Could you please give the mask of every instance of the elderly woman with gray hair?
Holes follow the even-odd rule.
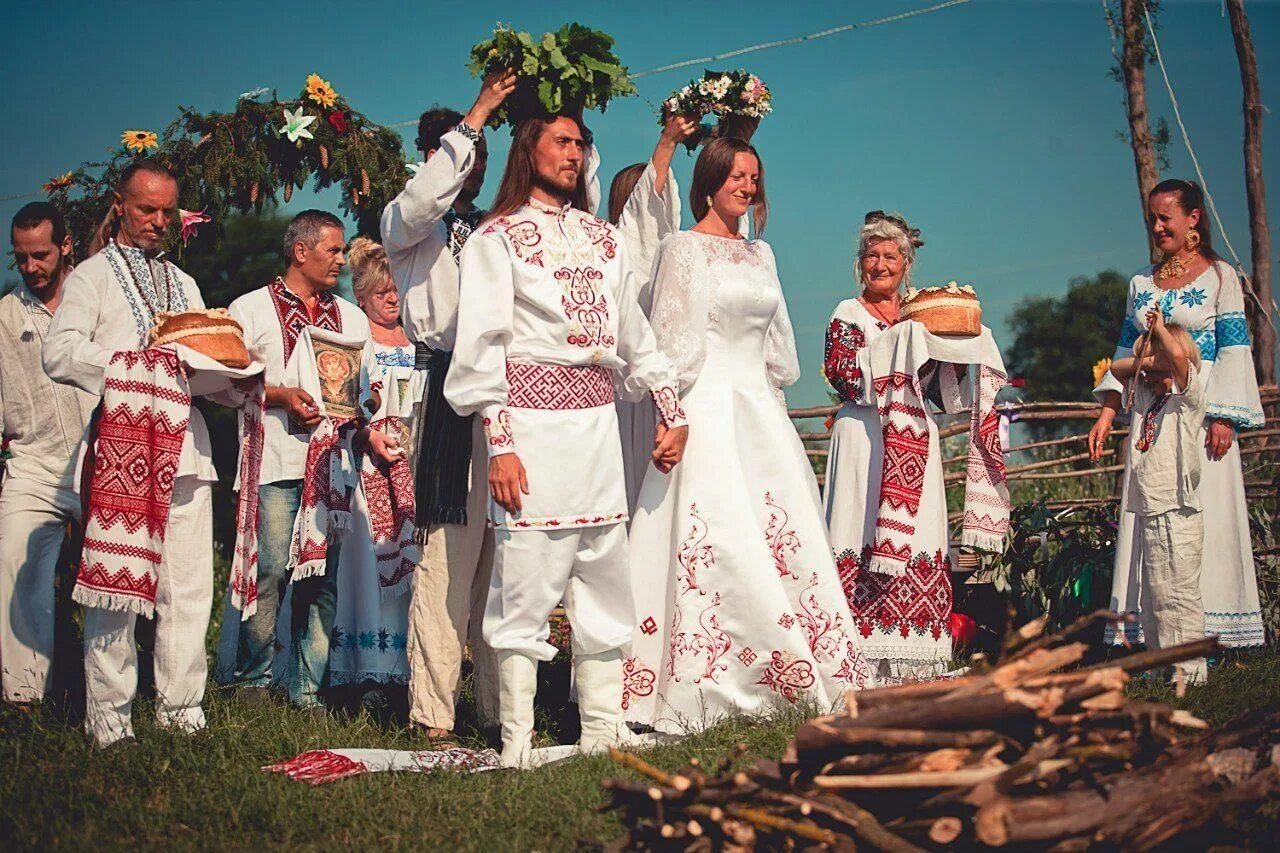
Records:
[[[873,552],[903,530],[877,536],[877,528],[886,526],[880,517],[881,491],[886,481],[885,434],[869,364],[869,346],[883,335],[896,334],[903,289],[910,284],[916,250],[925,244],[901,216],[875,211],[868,213],[859,236],[856,273],[862,290],[836,307],[826,332],[824,375],[842,403],[833,425],[825,482],[826,521],[845,594],[862,639],[864,653],[880,684],[940,676],[951,656],[950,619],[952,607],[945,492],[936,430],[928,405],[924,417],[928,422],[927,444],[911,454],[911,444],[925,445],[925,435],[895,435],[890,456],[898,458],[919,504],[905,572],[883,573],[873,568]]]

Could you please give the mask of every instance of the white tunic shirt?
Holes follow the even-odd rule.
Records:
[[[204,309],[204,302],[195,281],[161,255],[148,258],[141,250],[112,243],[76,267],[65,283],[63,299],[51,323],[43,350],[43,364],[49,376],[57,382],[72,385],[101,399],[105,370],[115,352],[146,349],[155,315],[162,310],[176,312]],[[193,406],[176,476],[195,476],[201,481],[217,480],[207,428],[200,412]]]
[[[459,267],[450,248],[445,218],[475,163],[475,145],[468,137],[456,130],[442,134],[440,146],[407,183],[405,188],[384,210],[381,221],[381,236],[402,302],[401,315],[405,331],[411,341],[420,342],[434,349],[454,351],[458,309]],[[600,158],[592,146],[587,159],[588,196],[594,209],[599,197],[599,187],[596,175]]]
[[[1153,391],[1141,378],[1135,378],[1134,408],[1129,441],[1131,464],[1127,509],[1140,515],[1155,515],[1178,509],[1202,509],[1198,494],[1203,440],[1201,435],[1206,409],[1206,397],[1201,376],[1194,365],[1188,365],[1189,376],[1186,390],[1174,387],[1165,401],[1153,409],[1162,394]],[[1144,438],[1151,443],[1144,451]]]
[[[318,295],[315,315],[310,314],[303,302],[278,280],[240,297],[230,305],[231,316],[244,327],[246,344],[265,365],[264,378],[268,387],[294,384],[288,370],[298,334],[302,328],[311,325],[341,333],[347,337],[367,340],[369,336],[368,320],[362,311],[351,302],[328,292]],[[304,474],[310,431],[292,424],[285,409],[271,407],[266,409],[264,420],[264,444],[259,482],[263,484],[301,479]]]
[[[98,398],[79,389],[51,381],[42,364],[41,352],[53,315],[45,305],[22,283],[0,301],[0,413],[0,424],[11,455],[6,467],[6,476],[59,488],[72,488],[79,445]]]
[[[674,367],[658,350],[637,299],[638,279],[621,249],[619,232],[605,221],[572,207],[554,208],[533,201],[511,215],[493,220],[471,237],[462,253],[462,283],[457,342],[445,387],[446,400],[461,414],[482,413],[492,456],[517,451],[530,474],[530,493],[520,516],[509,518],[496,506],[491,509],[498,526],[580,527],[626,520],[626,504],[613,395],[589,377],[595,370],[616,373],[628,389],[651,391],[668,425],[684,424],[676,399]],[[508,364],[522,377],[537,373],[539,387],[518,389],[521,398],[538,397],[545,402],[509,406]]]

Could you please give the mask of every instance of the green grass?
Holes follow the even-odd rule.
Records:
[[[215,690],[205,699],[210,729],[190,738],[156,729],[146,702],[135,708],[136,745],[104,750],[91,748],[83,734],[46,714],[29,715],[8,707],[0,708],[0,840],[6,849],[161,848],[336,847],[441,848],[463,850],[567,850],[617,837],[622,828],[613,815],[599,811],[605,800],[599,781],[611,775],[627,775],[604,757],[580,758],[529,772],[502,771],[475,775],[383,773],[343,780],[316,789],[258,768],[315,747],[429,748],[423,736],[376,723],[368,716],[336,717],[317,725],[284,706],[251,711],[224,691]],[[1229,655],[1213,671],[1211,684],[1175,701],[1169,688],[1134,681],[1131,695],[1170,701],[1218,724],[1247,709],[1280,703],[1280,657],[1273,649]],[[776,758],[805,715],[795,712],[766,721],[731,720],[697,736],[652,750],[646,757],[672,771],[695,757],[713,767],[741,741],[748,746],[741,765],[760,757]]]

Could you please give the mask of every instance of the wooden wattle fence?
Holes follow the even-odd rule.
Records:
[[[1095,492],[1106,492],[1105,496],[1047,500],[1049,508],[1066,508],[1119,502],[1126,444],[1119,440],[1129,434],[1127,428],[1114,429],[1100,464],[1089,464],[1087,448],[1088,431],[1101,409],[1093,402],[1016,402],[1000,404],[997,409],[1012,422],[1031,426],[1071,428],[1073,434],[1025,442],[1006,448],[1007,474],[1012,489],[1018,482],[1092,480]],[[1262,427],[1238,433],[1245,474],[1245,485],[1248,498],[1275,499],[1280,491],[1280,389],[1264,389],[1262,399],[1266,420]],[[789,409],[788,414],[796,424],[810,460],[826,460],[831,429],[806,430],[801,422],[831,418],[841,407],[834,405]],[[949,485],[964,482],[965,453],[943,458],[945,482]],[[968,432],[968,417],[947,416],[938,427],[941,440]],[[1037,457],[1023,462],[1028,453]],[[1097,478],[1109,478],[1098,484]],[[952,512],[953,520],[961,513]]]

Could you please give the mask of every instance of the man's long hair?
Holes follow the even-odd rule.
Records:
[[[496,219],[510,215],[529,202],[532,190],[537,186],[537,176],[533,150],[544,131],[557,117],[525,119],[516,129],[502,178],[489,213],[489,219]],[[590,213],[587,201],[585,158],[584,154],[583,168],[568,199],[571,206]],[[586,129],[579,122],[579,129],[586,139]]]

